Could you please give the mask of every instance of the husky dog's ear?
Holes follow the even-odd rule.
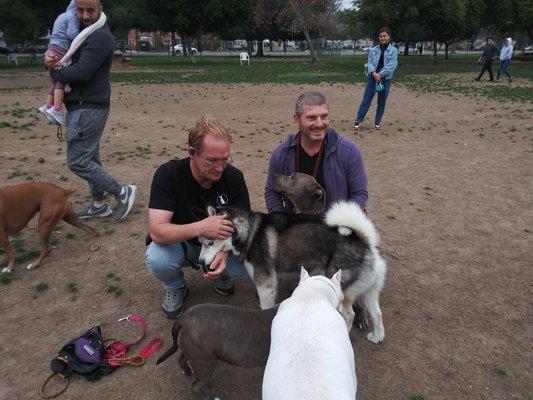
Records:
[[[210,205],[207,208],[207,212],[208,216],[212,216],[217,214],[216,209]]]
[[[300,280],[299,283],[301,283],[305,281],[310,277],[308,273],[304,267],[302,265],[301,270]]]
[[[339,269],[333,276],[331,279],[331,280],[334,285],[339,287],[340,290],[341,288],[341,282],[342,270]]]

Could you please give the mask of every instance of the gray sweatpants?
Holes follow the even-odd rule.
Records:
[[[88,182],[90,190],[93,200],[101,202],[104,198],[104,192],[108,192],[116,196],[120,195],[121,187],[113,176],[103,169],[99,153],[99,144],[109,113],[110,109],[81,109],[68,112],[66,120],[67,124],[66,140],[67,144],[67,163],[70,170],[75,174]]]

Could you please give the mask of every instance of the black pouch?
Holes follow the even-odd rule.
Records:
[[[111,366],[102,358],[104,351],[104,344],[99,326],[93,327],[77,338],[72,340],[62,347],[57,357],[52,360],[51,365],[51,369],[53,373],[69,377],[72,372],[85,376],[90,381],[94,381],[118,369]]]

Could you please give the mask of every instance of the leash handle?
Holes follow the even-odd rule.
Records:
[[[39,393],[42,399],[51,399],[57,397],[62,394],[66,391],[69,385],[69,377],[66,375],[54,373],[52,373],[52,374],[48,376],[42,384],[40,388]],[[63,379],[65,381],[65,385],[62,389],[55,393],[49,394],[45,394],[44,391],[46,386],[51,379],[56,375]]]
[[[120,320],[117,321],[137,321],[140,329],[141,331],[141,335],[139,339],[129,344],[125,344],[127,350],[129,350],[133,347],[135,346],[143,340],[146,334],[147,329],[147,325],[146,322],[142,316],[138,315],[129,315],[118,319]]]

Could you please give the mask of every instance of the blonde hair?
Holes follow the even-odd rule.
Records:
[[[215,120],[211,120],[205,116],[196,122],[195,126],[189,131],[188,140],[188,147],[191,148],[197,153],[201,152],[205,136],[208,135],[218,139],[224,139],[231,143],[232,139],[230,131],[219,122]]]

